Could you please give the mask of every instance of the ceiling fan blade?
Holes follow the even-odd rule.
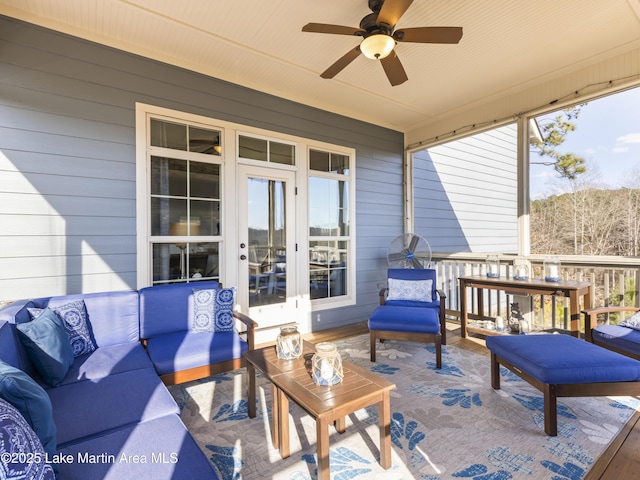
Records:
[[[458,43],[462,37],[463,31],[462,27],[418,27],[412,28],[400,29],[393,34],[394,39],[400,42],[429,43],[454,44]]]
[[[405,12],[413,2],[413,0],[385,0],[378,14],[377,23],[379,26],[382,22],[392,28],[395,26],[399,19]]]
[[[395,51],[392,51],[388,56],[380,60],[383,68],[392,86],[396,86],[401,84],[408,80],[406,73]]]
[[[302,28],[302,32],[323,33],[331,34],[348,35],[352,36],[361,35],[367,32],[363,29],[355,27],[328,24],[314,23],[309,23]]]
[[[344,56],[339,59],[320,75],[322,76],[320,77],[328,79],[332,78],[347,66],[361,54],[360,46],[359,45],[348,52]]]

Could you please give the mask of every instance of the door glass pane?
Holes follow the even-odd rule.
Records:
[[[248,178],[248,240],[249,258],[249,307],[286,302],[287,267],[286,258],[286,234],[285,215],[286,211],[285,192],[285,183],[281,181],[258,178]]]
[[[242,158],[258,160],[267,162],[267,140],[239,135],[239,156]]]
[[[274,163],[289,165],[295,165],[294,157],[295,149],[294,145],[280,143],[271,141],[269,142],[270,156],[270,161]]]

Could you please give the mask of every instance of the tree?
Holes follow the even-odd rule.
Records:
[[[568,133],[575,130],[576,126],[574,122],[578,118],[581,109],[585,104],[579,105],[567,108],[561,111],[551,120],[543,124],[539,124],[542,135],[542,141],[537,141],[532,143],[533,150],[538,153],[541,157],[549,157],[554,160],[550,161],[530,162],[532,163],[553,166],[556,172],[562,177],[571,180],[575,180],[578,176],[586,171],[585,163],[585,159],[573,153],[562,153],[557,149],[565,140]]]

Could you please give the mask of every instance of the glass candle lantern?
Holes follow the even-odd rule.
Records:
[[[341,358],[338,352],[335,344],[327,342],[323,342],[316,345],[316,352],[312,358],[312,376],[313,380],[316,384],[325,386],[334,385],[341,382],[343,378],[343,371]]]
[[[491,254],[487,256],[486,265],[486,273],[487,277],[492,278],[498,278],[500,275],[500,263],[498,255]]]
[[[544,276],[545,281],[550,282],[559,282],[561,279],[561,262],[557,256],[549,256],[551,257],[546,257],[543,264]]]
[[[515,258],[513,265],[513,279],[518,280],[525,281],[529,279],[530,271],[530,265],[529,261],[523,258]]]
[[[284,327],[281,327],[280,333],[276,340],[276,349],[278,358],[289,360],[299,358],[302,353],[302,340],[300,334],[295,326],[288,326]]]

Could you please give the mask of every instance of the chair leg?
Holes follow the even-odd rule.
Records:
[[[442,365],[442,336],[437,334],[435,343],[436,353],[436,367],[437,369],[441,369]]]
[[[374,331],[370,331],[370,361],[372,362],[376,362],[376,337]]]

